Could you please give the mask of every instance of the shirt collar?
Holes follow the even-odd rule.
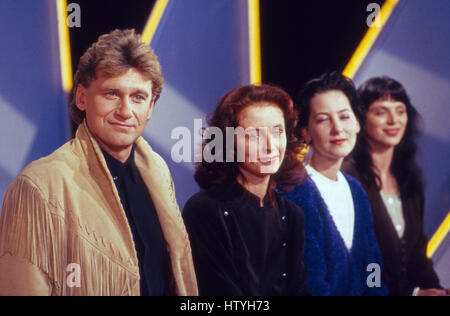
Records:
[[[133,145],[129,158],[123,163],[112,156],[107,152],[103,149],[101,149],[103,153],[106,163],[114,181],[117,177],[122,178],[125,176],[130,176],[134,183],[137,183],[138,178],[139,174],[135,162],[135,145]]]
[[[254,206],[260,207],[260,198],[246,189],[246,188],[235,180],[224,184],[225,188],[222,189],[227,199],[234,201],[239,201],[239,204],[244,204],[249,203]],[[269,198],[267,193],[264,199],[264,207],[269,207]]]

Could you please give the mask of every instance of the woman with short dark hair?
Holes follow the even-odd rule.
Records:
[[[423,229],[424,203],[423,183],[420,170],[415,161],[418,113],[412,104],[403,86],[397,81],[388,77],[374,77],[362,84],[358,90],[362,102],[363,116],[362,122],[363,130],[357,142],[352,158],[345,165],[345,169],[360,180],[367,192],[372,208],[376,235],[380,246],[384,262],[383,278],[389,289],[390,295],[438,295],[445,294],[444,290],[433,289],[440,288],[439,281],[433,269],[432,262],[426,257],[427,240]]]
[[[195,178],[202,190],[191,198],[184,207],[183,216],[190,237],[200,295],[224,295],[228,296],[243,295],[257,296],[276,295],[307,295],[303,258],[304,236],[303,226],[304,220],[302,211],[293,203],[281,196],[279,192],[285,192],[302,181],[305,174],[303,167],[296,157],[297,140],[294,135],[296,116],[291,98],[280,88],[265,84],[243,86],[232,90],[222,97],[214,113],[209,117],[207,135],[203,144],[203,159],[196,169]]]
[[[340,171],[343,160],[353,150],[360,127],[358,122],[359,102],[353,82],[337,72],[324,74],[319,78],[309,81],[301,92],[297,104],[300,114],[297,132],[310,147],[312,152],[306,169],[308,173],[307,181],[293,189],[287,196],[304,210],[306,239],[305,244],[305,259],[308,288],[312,295],[325,296],[338,296],[385,295],[387,290],[381,281],[382,260],[374,233],[369,201],[360,183],[350,176]]]

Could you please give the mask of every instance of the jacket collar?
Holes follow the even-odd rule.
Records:
[[[180,212],[175,196],[174,187],[170,173],[163,159],[153,151],[149,144],[141,136],[136,140],[134,150],[136,166],[151,196],[168,248],[176,282],[178,294],[197,293],[197,289],[189,239]],[[77,129],[75,139],[78,143],[74,146],[81,146],[78,150],[85,156],[81,159],[87,162],[90,174],[99,183],[108,183],[103,189],[105,197],[115,199],[117,207],[113,210],[119,218],[121,223],[126,223],[121,232],[127,236],[128,248],[133,252],[132,259],[137,267],[137,257],[131,231],[113,179],[109,171],[102,151],[96,140],[89,131],[85,121]]]
[[[76,132],[74,145],[76,146],[75,151],[80,157],[81,161],[88,164],[89,175],[95,182],[102,185],[101,189],[105,199],[107,200],[114,201],[115,208],[113,207],[109,210],[113,216],[117,218],[120,224],[118,228],[119,228],[126,244],[126,248],[131,258],[133,266],[136,268],[136,274],[138,271],[137,254],[131,230],[116,187],[112,176],[109,170],[101,148],[98,143],[90,132],[85,121],[79,125],[79,126]]]

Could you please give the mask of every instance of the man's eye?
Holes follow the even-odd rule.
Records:
[[[135,98],[136,99],[139,101],[144,101],[145,99],[146,98],[141,95],[136,95]]]
[[[105,94],[110,97],[114,97],[118,95],[113,91],[109,91]]]
[[[350,118],[350,116],[348,115],[344,115],[339,118],[342,120],[346,120]]]

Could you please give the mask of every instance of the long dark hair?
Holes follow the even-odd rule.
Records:
[[[381,180],[377,174],[372,159],[365,129],[365,124],[366,114],[371,104],[378,100],[394,100],[405,104],[408,117],[408,121],[403,138],[395,148],[392,162],[390,168],[398,183],[401,196],[404,197],[415,195],[423,190],[423,182],[421,172],[415,160],[416,153],[417,149],[416,142],[418,134],[418,125],[420,118],[418,113],[412,104],[408,95],[402,84],[395,80],[386,76],[381,77],[375,77],[368,80],[359,87],[358,92],[363,105],[364,114],[361,123],[362,131],[359,135],[352,157],[353,163],[363,183],[368,186],[376,184],[379,190],[381,190]]]
[[[220,100],[214,112],[208,116],[207,122],[210,127],[216,127],[220,129],[225,136],[226,128],[231,127],[235,128],[239,126],[238,115],[244,108],[264,102],[278,106],[284,114],[287,142],[286,150],[284,159],[278,171],[270,177],[268,195],[271,203],[273,203],[273,189],[276,188],[282,192],[288,192],[295,186],[303,182],[306,177],[306,172],[302,164],[297,158],[297,151],[299,141],[294,134],[294,130],[297,119],[297,115],[293,107],[293,101],[285,91],[278,87],[266,84],[260,85],[247,85],[236,88],[225,94]],[[226,145],[224,141],[222,146],[220,155],[224,157],[222,162],[218,161],[208,162],[204,159],[197,164],[194,177],[196,181],[202,189],[207,189],[220,184],[235,181],[240,173],[239,168],[239,163],[236,158],[231,162],[226,162]],[[213,139],[205,139],[203,143],[203,148],[209,144]]]

